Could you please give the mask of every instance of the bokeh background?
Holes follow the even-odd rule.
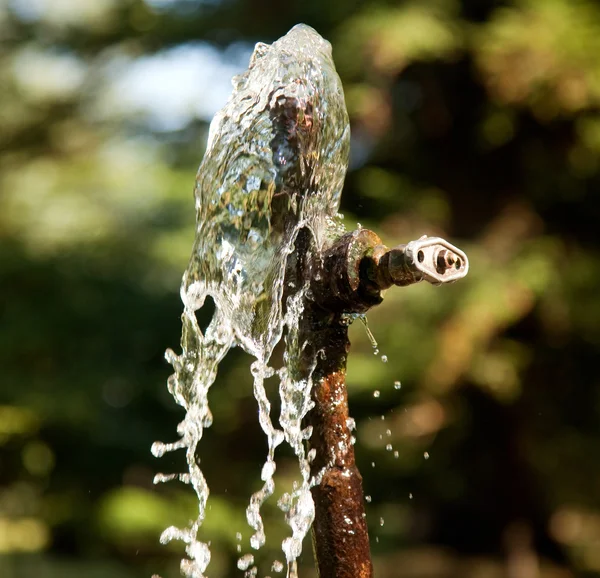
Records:
[[[357,456],[364,478],[373,554],[378,578],[545,578],[600,575],[600,6],[589,0],[365,0],[0,0],[0,575],[4,578],[96,578],[177,577],[182,544],[159,545],[160,531],[193,518],[196,505],[191,489],[177,482],[153,487],[154,473],[184,471],[184,456],[151,457],[151,442],[174,440],[182,412],[167,393],[164,350],[179,343],[181,305],[177,289],[191,249],[194,229],[193,180],[205,146],[209,120],[230,94],[230,77],[246,68],[254,42],[275,40],[298,22],[307,22],[332,42],[352,122],[352,158],[342,202],[346,225],[371,227],[391,246],[426,234],[444,236],[469,252],[472,269],[467,279],[451,287],[416,286],[393,290],[368,319],[380,351],[376,356],[363,326],[353,325],[348,379],[352,412],[357,422]],[[235,350],[223,364],[210,398],[215,419],[199,451],[212,493],[203,537],[212,543],[211,577],[241,576],[235,565],[237,544],[249,551],[244,511],[248,496],[259,487],[266,444],[258,424],[247,355]],[[273,498],[266,507],[268,545],[256,558],[265,577],[287,531]],[[288,480],[297,475],[292,458],[283,451],[277,475]],[[315,577],[309,540],[302,556],[301,577]]]

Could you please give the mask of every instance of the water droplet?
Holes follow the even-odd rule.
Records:
[[[280,498],[277,503],[278,507],[284,512],[289,512],[290,509],[292,504],[292,497],[289,493],[285,492]]]
[[[282,549],[286,556],[288,563],[296,559],[300,555],[302,548],[302,542],[299,540],[292,537],[288,537],[283,540],[282,545]]]
[[[253,564],[254,560],[254,558],[252,554],[245,554],[245,555],[238,559],[237,564],[238,569],[242,570],[246,570]]]
[[[394,458],[398,459],[399,457],[399,453],[396,449],[396,451],[394,451]]]
[[[411,499],[413,499],[413,494],[411,493],[409,493],[409,499],[413,500]]]
[[[178,474],[169,474],[157,473],[154,477],[153,482],[154,484],[163,483],[179,478],[181,476]]]
[[[371,462],[372,469],[373,468],[375,468],[375,462]]]
[[[380,417],[382,421],[385,421],[385,415],[381,415]]]
[[[387,355],[382,355],[381,357],[381,361],[384,363],[387,363],[388,362],[388,358]]]
[[[185,535],[186,532],[172,526],[164,530],[160,536],[159,540],[161,544],[166,544]]]
[[[378,346],[377,342],[368,325],[368,321],[366,315],[363,314],[358,316],[362,323],[365,329],[368,338],[374,350],[374,354],[376,355],[379,353]]]
[[[388,451],[392,451],[393,447],[392,449],[392,444],[387,444],[386,446],[386,450]]]
[[[379,543],[379,538],[377,535],[375,538],[376,543]]]
[[[385,431],[387,437],[391,437],[392,433],[390,429],[387,429],[386,432]]]
[[[251,536],[250,540],[250,544],[253,549],[258,550],[264,545],[265,541],[264,532],[259,532],[261,533],[256,533]]]
[[[235,536],[237,541],[241,541],[242,539],[242,534],[239,532],[237,532]]]
[[[401,389],[401,382],[399,381],[395,381],[394,384],[394,388],[397,390]]]
[[[201,542],[195,541],[187,546],[186,550],[191,558],[191,565],[202,573],[210,561],[211,557],[210,549],[208,544]]]
[[[154,442],[151,448],[151,452],[154,456],[158,458],[163,456],[166,451],[166,446],[164,443],[160,442]]]
[[[368,503],[371,503],[372,499],[370,495],[366,495],[365,497],[365,501]]]
[[[373,397],[378,398],[380,397],[380,392],[379,390],[375,390],[373,393]]]
[[[428,452],[424,452],[424,459],[427,460],[428,460],[430,456]]]
[[[272,565],[271,570],[278,573],[282,572],[284,568],[284,564],[281,561],[275,560]]]
[[[382,526],[384,526],[385,521],[383,517],[380,517],[379,521],[379,525]]]
[[[350,417],[346,419],[346,425],[348,428],[348,429],[352,431],[353,430],[356,428],[356,424],[354,419]]]
[[[274,461],[267,460],[263,466],[261,474],[261,480],[266,481],[272,478],[274,474],[276,469],[276,465]]]

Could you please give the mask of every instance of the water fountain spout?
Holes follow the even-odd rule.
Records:
[[[360,474],[355,464],[345,381],[346,358],[349,349],[347,313],[362,313],[381,302],[384,288],[426,280],[435,284],[453,281],[467,274],[467,255],[440,238],[424,238],[389,250],[374,232],[362,229],[342,236],[338,207],[349,156],[350,128],[341,82],[335,70],[330,44],[308,26],[298,25],[270,46],[258,43],[246,71],[235,78],[233,94],[211,123],[206,153],[199,169],[194,190],[197,219],[196,235],[190,261],[182,279],[181,296],[184,304],[181,355],[169,350],[166,357],[175,370],[168,382],[169,391],[187,413],[178,428],[179,441],[153,444],[154,455],[185,449],[189,473],[177,477],[192,486],[198,497],[198,516],[185,528],[168,527],[160,537],[163,544],[175,539],[184,541],[189,558],[182,561],[180,570],[190,578],[205,578],[211,552],[201,533],[210,491],[197,457],[197,448],[212,420],[208,397],[220,363],[232,347],[239,346],[255,358],[251,369],[260,425],[267,438],[268,453],[261,474],[263,486],[250,497],[245,517],[253,531],[249,546],[258,551],[267,540],[260,508],[275,492],[276,448],[286,442],[297,457],[301,480],[282,498],[291,535],[282,540],[289,578],[297,578],[297,562],[304,538],[312,523],[320,578],[372,578],[372,569]],[[264,383],[270,376],[279,379],[280,412],[278,425],[271,417],[271,403]],[[214,304],[213,318],[205,329],[200,328],[196,315],[210,297]],[[274,347],[285,338],[284,367],[272,368]],[[247,554],[238,560],[238,567],[248,567]],[[174,477],[158,474],[154,481],[163,482]],[[258,570],[254,565],[246,575],[255,576]]]
[[[317,451],[311,471],[321,479],[312,489],[315,506],[313,533],[319,576],[323,578],[372,578],[373,570],[371,561],[361,476],[355,462],[349,422],[349,412],[345,379],[346,360],[349,349],[347,314],[365,312],[382,301],[382,291],[393,285],[404,286],[424,280],[435,285],[454,282],[468,274],[468,259],[464,252],[441,238],[426,236],[389,250],[373,231],[360,229],[344,235],[318,257],[312,268],[311,290],[307,295],[300,331],[301,339],[311,344],[308,349],[317,362],[313,375],[312,398],[315,404],[307,418],[313,429],[310,445]]]
[[[434,285],[453,283],[467,275],[469,267],[468,259],[465,253],[442,238],[423,236],[417,240],[389,249],[374,232],[367,229],[358,229],[339,238],[321,257],[321,261],[315,268],[316,272],[313,276],[312,291],[313,299],[326,310],[347,313],[363,313],[383,300],[382,292],[392,286],[407,286],[424,280]]]

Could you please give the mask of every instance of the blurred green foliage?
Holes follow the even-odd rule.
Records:
[[[164,527],[191,519],[196,505],[190,489],[176,482],[153,487],[153,473],[184,471],[183,455],[154,460],[148,451],[154,440],[174,440],[181,412],[165,390],[169,369],[161,356],[180,339],[178,283],[191,249],[194,228],[193,181],[207,136],[207,116],[188,105],[175,120],[158,120],[150,108],[129,103],[129,91],[153,100],[166,115],[175,109],[147,68],[139,68],[136,83],[122,84],[125,73],[154,55],[172,58],[176,50],[198,45],[217,62],[214,78],[229,71],[256,41],[273,41],[298,22],[307,22],[332,41],[352,120],[353,152],[342,207],[348,229],[360,223],[377,231],[389,246],[427,234],[442,235],[468,251],[472,270],[465,282],[443,289],[421,286],[392,290],[368,318],[381,352],[376,356],[363,326],[353,325],[348,379],[352,412],[357,420],[357,454],[369,500],[367,506],[377,577],[539,577],[600,576],[600,379],[597,368],[600,351],[600,6],[590,0],[464,0],[291,2],[227,0],[0,0],[0,573],[6,578],[177,576],[182,545],[160,546],[157,538]],[[210,397],[215,421],[202,442],[201,459],[212,493],[203,536],[212,542],[212,576],[235,576],[236,545],[249,543],[243,512],[249,495],[258,488],[266,443],[257,422],[247,356],[235,351],[225,362]],[[268,542],[260,563],[266,575],[286,530],[274,499],[266,507]],[[293,456],[281,454],[277,491],[294,483]],[[310,543],[306,543],[301,576],[313,576]],[[209,99],[217,84],[210,75],[198,92]]]

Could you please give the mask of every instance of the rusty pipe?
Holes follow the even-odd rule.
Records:
[[[463,252],[443,239],[425,237],[391,249],[383,245],[380,238],[370,230],[361,229],[343,236],[311,264],[300,258],[295,265],[296,274],[310,274],[311,289],[306,300],[301,330],[308,358],[318,360],[314,371],[312,396],[315,404],[306,421],[314,428],[309,444],[316,452],[310,469],[318,482],[312,489],[315,506],[315,519],[313,525],[313,544],[320,578],[372,578],[373,574],[361,476],[355,461],[345,380],[347,355],[349,347],[346,313],[364,313],[382,301],[382,292],[393,285],[404,286],[424,280],[436,285],[453,282],[465,276],[469,266],[467,257]],[[309,242],[305,238],[300,241],[298,255],[308,255],[302,244]]]
[[[470,264],[465,253],[442,238],[424,236],[417,240],[389,249],[373,231],[361,229],[343,236],[321,256],[320,262],[313,265],[311,293],[313,301],[319,304],[323,310],[331,312],[363,313],[383,300],[382,292],[393,285],[404,286],[423,281],[436,285],[452,283],[466,276]]]

